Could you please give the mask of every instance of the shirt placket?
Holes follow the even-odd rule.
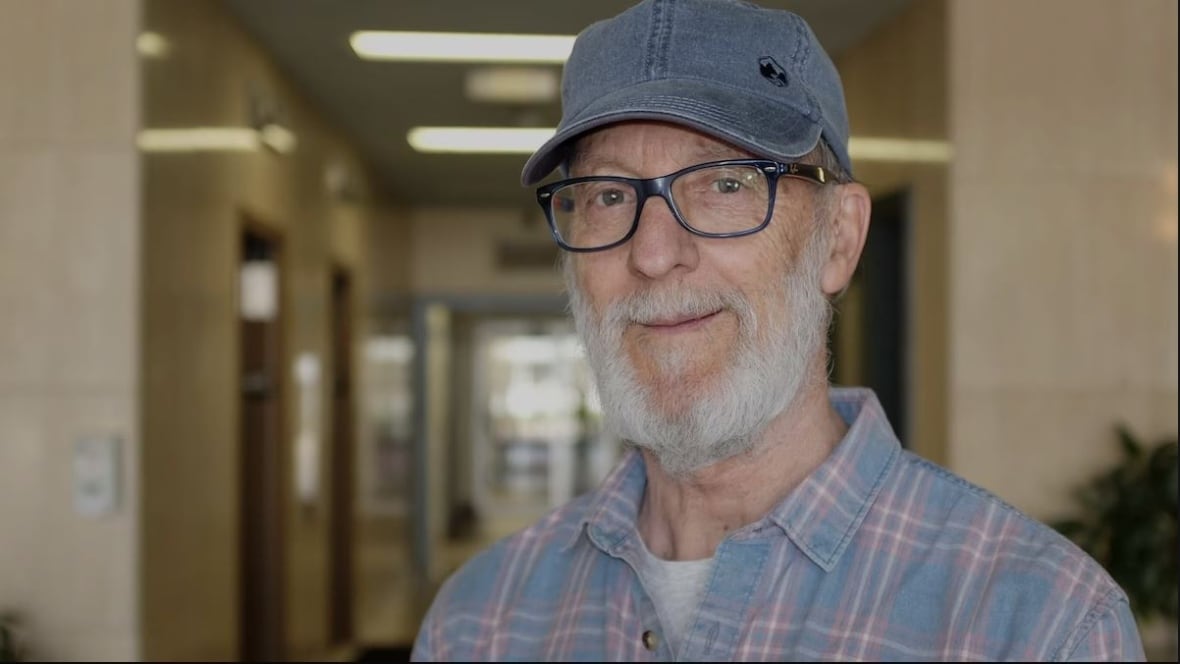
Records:
[[[635,611],[620,610],[613,613],[613,633],[623,636],[623,657],[628,661],[675,661],[675,656],[666,638],[653,601],[644,587],[638,572],[638,559],[639,553],[634,540],[633,536],[611,545],[601,546],[606,538],[598,537],[597,542],[605,553],[625,563],[619,566],[620,573],[626,575],[626,581],[623,585],[628,589],[630,601]]]
[[[682,643],[678,655],[679,661],[732,661],[747,624],[765,569],[771,546],[765,538],[737,541],[730,539],[723,541],[715,554],[714,568],[704,595],[694,617],[693,624]]]
[[[665,635],[653,601],[640,582],[633,567],[630,572],[636,576],[632,595],[638,609],[639,624],[622,626],[626,631],[628,641],[633,644],[633,661],[675,661],[675,655]]]

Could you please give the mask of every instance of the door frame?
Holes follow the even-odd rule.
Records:
[[[415,397],[412,407],[413,434],[412,439],[412,507],[410,511],[412,540],[411,578],[415,580],[415,606],[419,613],[423,612],[433,596],[437,582],[431,575],[433,558],[436,554],[430,534],[429,475],[428,459],[427,416],[432,406],[425,359],[430,351],[428,313],[431,309],[440,306],[453,313],[492,315],[568,315],[569,300],[565,294],[485,294],[467,295],[435,293],[418,295],[411,300],[411,334],[414,350],[411,374],[412,393]]]
[[[355,313],[355,281],[353,270],[341,261],[332,261],[329,272],[329,287],[328,346],[331,351],[330,401],[331,463],[328,574],[329,587],[328,634],[331,646],[349,643],[355,634],[355,520],[356,513],[355,468],[357,449],[357,397]],[[338,392],[342,376],[347,382],[346,388],[345,412],[340,412]],[[338,300],[338,287],[344,289],[344,302]],[[339,328],[342,319],[344,330]]]

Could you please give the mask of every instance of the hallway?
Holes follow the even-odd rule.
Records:
[[[566,36],[631,4],[631,0],[554,3],[543,0],[348,0],[0,0],[0,622],[9,622],[26,659],[53,661],[404,661],[437,586],[476,552],[598,484],[623,445],[604,431],[594,382],[569,315],[557,246],[533,190],[519,185],[528,145],[474,152],[470,137],[442,149],[416,143],[422,128],[528,129],[549,135],[558,121],[562,55],[531,63],[372,59],[353,46],[356,32],[417,31]],[[804,13],[833,54],[852,114],[851,158],[877,209],[865,265],[841,302],[831,340],[833,382],[878,388],[909,451],[959,473],[1036,518],[1051,520],[1073,509],[1072,487],[1117,461],[1111,427],[1121,421],[1151,440],[1175,435],[1177,414],[1176,3],[1169,0],[989,0],[761,0]]]

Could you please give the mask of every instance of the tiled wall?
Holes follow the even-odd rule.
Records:
[[[1121,419],[1148,440],[1177,431],[1177,4],[1167,0],[1047,0],[1036,2],[954,0],[949,7],[951,134],[957,151],[951,174],[950,285],[950,462],[953,468],[1036,516],[1053,517],[1070,507],[1069,489],[1118,455],[1113,426]]]
[[[139,0],[0,0],[0,611],[18,611],[23,621],[21,633],[31,659],[135,659],[138,655],[138,585],[137,572],[139,433],[139,162],[134,148],[139,86],[134,47],[139,18]],[[120,497],[116,512],[100,517],[82,517],[74,510],[72,464],[75,441],[94,435],[118,437],[121,452]]]
[[[329,383],[329,274],[334,262],[353,271],[356,334],[364,335],[370,278],[369,229],[378,224],[393,225],[354,150],[318,116],[313,106],[279,74],[268,58],[216,2],[145,0],[144,27],[163,35],[173,46],[167,58],[144,61],[144,127],[249,126],[248,97],[253,89],[281,107],[282,121],[299,138],[295,153],[144,154],[144,375],[144,518],[143,559],[144,655],[151,659],[234,659],[238,650],[238,544],[239,490],[237,261],[244,214],[282,236],[286,274],[282,367],[288,479],[299,412],[293,365],[297,354],[313,353],[321,359],[320,497],[314,510],[300,509],[291,490],[285,518],[287,655],[296,658],[322,657],[328,648],[328,479],[332,454],[327,435]],[[390,227],[381,234],[383,285],[407,284],[406,242]],[[325,169],[336,162],[353,173],[359,198],[337,199],[325,189]]]

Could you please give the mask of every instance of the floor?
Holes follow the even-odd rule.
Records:
[[[401,516],[371,516],[363,521],[359,535],[357,593],[357,608],[356,641],[366,650],[359,657],[394,657],[413,643],[424,607],[416,607],[414,597],[416,589],[411,574],[408,522]],[[449,543],[437,552],[440,563],[439,578],[443,580],[470,558],[499,538],[523,525],[513,522],[487,524],[476,537],[460,542]]]
[[[412,649],[409,645],[402,647],[390,647],[370,648],[359,653],[353,662],[409,662]]]

